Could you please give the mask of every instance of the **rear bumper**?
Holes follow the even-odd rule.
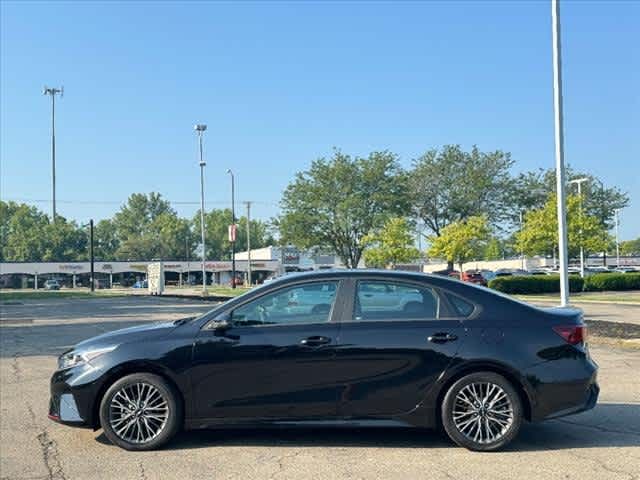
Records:
[[[586,397],[583,403],[554,413],[544,418],[549,419],[557,418],[569,415],[580,413],[594,408],[597,402],[600,390],[599,385],[595,383],[591,385],[586,393]]]
[[[541,421],[579,413],[591,409],[596,405],[600,390],[597,380],[597,366],[588,356],[576,359],[568,359],[546,362],[527,372],[527,378],[533,388],[535,401],[532,402],[531,421]]]

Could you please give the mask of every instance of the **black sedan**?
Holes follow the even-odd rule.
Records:
[[[51,382],[50,418],[66,424],[101,428],[112,443],[129,450],[149,450],[161,446],[182,429],[248,426],[384,426],[443,427],[455,444],[482,451],[497,450],[513,440],[524,420],[534,422],[579,412],[594,407],[598,397],[597,368],[589,354],[581,311],[568,308],[537,308],[475,285],[444,277],[404,272],[353,270],[289,275],[229,301],[196,318],[147,325],[111,332],[83,342],[61,356]]]

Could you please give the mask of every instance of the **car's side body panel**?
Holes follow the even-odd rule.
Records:
[[[116,350],[99,358],[92,364],[55,372],[51,382],[52,404],[50,415],[58,421],[97,427],[96,406],[105,390],[117,377],[139,370],[157,373],[170,381],[184,402],[185,424],[188,428],[233,425],[404,425],[431,426],[437,424],[437,413],[444,392],[455,379],[470,371],[486,369],[502,373],[518,387],[532,420],[540,420],[592,407],[597,397],[596,367],[583,346],[569,345],[550,328],[556,321],[577,322],[577,317],[569,312],[545,311],[496,295],[487,290],[447,278],[395,272],[342,271],[290,276],[217,307],[209,314],[182,325],[109,334],[80,345],[118,343]],[[341,281],[329,321],[321,324],[228,326],[222,330],[211,329],[212,323],[247,302],[287,286],[321,280]],[[437,319],[354,321],[354,286],[359,280],[375,278],[421,284],[437,290],[442,296],[442,312]],[[460,296],[476,306],[468,318],[455,318],[446,298],[449,294]],[[60,399],[62,394],[72,394],[81,421],[60,418]],[[331,341],[312,347],[299,343],[308,337],[325,337]],[[428,341],[436,333],[448,333],[453,339],[442,343]],[[404,297],[389,297],[380,301],[403,305]],[[317,298],[310,294],[297,298],[303,305]]]

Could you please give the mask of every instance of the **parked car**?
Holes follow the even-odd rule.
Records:
[[[449,273],[449,276],[455,278],[460,279],[467,282],[478,284],[486,286],[487,282],[486,280],[480,271],[470,270],[462,272],[462,277],[458,271],[453,271]]]
[[[635,273],[640,272],[640,268],[631,266],[620,266],[622,267],[617,267],[614,271],[614,272],[619,273]]]
[[[82,342],[62,354],[51,380],[49,418],[70,425],[102,428],[107,439],[127,450],[151,450],[168,442],[180,429],[310,425],[443,427],[454,443],[473,450],[488,451],[499,449],[512,442],[524,420],[534,422],[580,412],[594,407],[598,397],[597,366],[590,357],[581,310],[570,308],[539,308],[478,286],[440,276],[385,270],[328,270],[282,277],[219,305],[198,317],[113,331]],[[286,307],[292,296],[305,296],[309,290],[336,294],[309,296],[304,309],[293,312]],[[390,307],[387,295],[402,292]],[[412,300],[403,301],[406,292]]]
[[[46,281],[45,280],[44,287],[46,290],[60,290],[61,287],[59,281],[54,279],[50,279]]]
[[[512,270],[508,269],[497,269],[495,272],[495,276],[498,277],[508,276],[512,276],[513,274]]]
[[[496,275],[493,271],[487,269],[483,269],[479,271],[487,283],[488,282],[497,276]]]
[[[139,289],[140,288],[148,288],[148,282],[145,278],[145,280],[140,280],[135,282],[131,288]]]

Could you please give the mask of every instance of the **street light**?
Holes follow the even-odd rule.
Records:
[[[233,171],[231,169],[227,169],[227,173],[231,176],[231,200],[232,222],[229,228],[229,241],[231,242],[232,252],[232,289],[236,289],[236,277],[235,254],[236,226],[235,207],[235,184]]]
[[[199,163],[200,169],[201,197],[201,231],[202,253],[202,293],[206,295],[206,270],[205,266],[206,258],[205,230],[204,201],[204,167],[207,165],[203,159],[203,135],[207,128],[207,126],[203,124],[196,124],[193,129],[197,132],[199,143],[199,155],[200,159]]]
[[[555,152],[556,168],[557,209],[560,270],[560,284],[561,306],[567,306],[569,302],[568,261],[565,186],[564,144],[563,121],[562,80],[561,55],[560,18],[560,11],[559,0],[551,0],[553,75],[554,121]]]
[[[616,268],[620,268],[620,262],[619,241],[619,213],[621,209],[619,208],[618,208],[614,210],[615,212],[615,228],[616,250]]]
[[[46,86],[43,89],[43,95],[50,95],[52,102],[51,137],[52,159],[52,222],[55,222],[56,218],[56,172],[55,167],[56,163],[55,160],[56,156],[55,139],[55,97],[58,93],[62,99],[64,92],[64,87],[56,88],[50,88]]]
[[[580,217],[582,222],[583,210],[583,202],[581,190],[581,184],[590,180],[586,177],[581,178],[575,179],[569,181],[569,184],[577,184],[578,193],[580,204]],[[580,229],[580,274],[583,279],[584,277],[584,266],[584,254],[582,232],[582,226]]]

